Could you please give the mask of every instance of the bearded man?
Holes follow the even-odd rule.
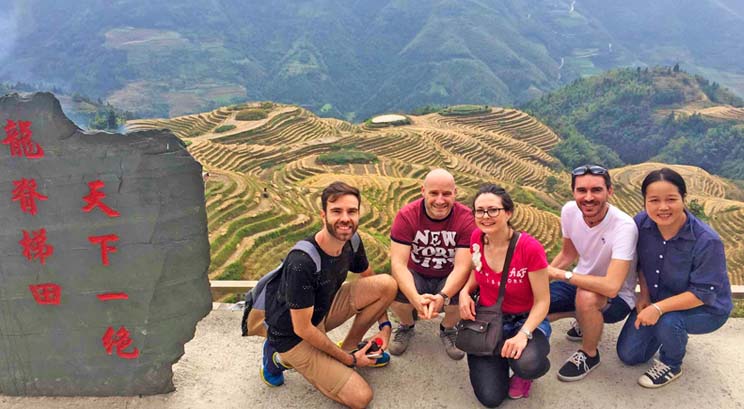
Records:
[[[267,340],[264,345],[261,377],[269,386],[281,386],[284,382],[283,370],[295,369],[323,394],[344,405],[355,408],[367,407],[373,396],[372,388],[354,369],[360,367],[377,367],[386,365],[391,359],[385,350],[390,339],[391,327],[386,310],[398,292],[395,280],[390,275],[375,275],[369,266],[364,247],[356,232],[359,223],[361,198],[359,190],[343,182],[334,182],[323,190],[321,197],[323,228],[304,240],[316,248],[311,253],[319,255],[319,263],[307,252],[299,250],[290,251],[283,264],[280,278],[271,281],[267,286],[266,299]],[[368,341],[362,349],[357,347],[363,336],[376,321],[380,331],[374,338],[380,338],[382,351],[372,355],[367,355],[372,343]],[[353,317],[354,321],[344,340],[339,345],[330,340],[326,333]],[[347,272],[360,273],[361,278],[346,283]],[[352,245],[352,240],[356,240],[358,245]]]

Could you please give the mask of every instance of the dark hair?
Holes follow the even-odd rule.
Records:
[[[665,167],[658,170],[651,171],[644,179],[641,186],[641,192],[645,201],[648,186],[653,183],[659,181],[666,181],[676,186],[680,195],[684,199],[687,193],[686,184],[682,176],[674,170]]]
[[[360,191],[356,188],[347,184],[347,183],[341,181],[337,181],[332,183],[322,191],[321,197],[322,211],[327,211],[327,202],[335,202],[340,196],[347,195],[354,195],[358,200],[360,206],[361,204],[361,198]]]
[[[489,183],[481,186],[479,190],[475,195],[472,202],[472,208],[473,214],[475,211],[475,202],[480,195],[487,194],[493,194],[501,198],[502,206],[505,211],[514,212],[514,203],[509,194],[504,188],[498,185]],[[510,221],[508,221],[508,225],[512,227]]]
[[[575,188],[575,182],[577,177],[587,175],[602,176],[604,180],[606,188],[609,190],[612,186],[610,174],[608,169],[600,165],[594,164],[588,164],[575,168],[571,173],[571,190],[573,191]],[[582,170],[584,172],[576,172]]]

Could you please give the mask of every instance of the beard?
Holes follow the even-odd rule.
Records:
[[[357,230],[358,226],[352,222],[342,223],[337,222],[335,225],[330,223],[326,218],[325,223],[326,230],[329,232],[331,236],[340,241],[346,241],[350,240],[353,235]],[[342,232],[339,232],[339,227],[350,227],[350,230]]]

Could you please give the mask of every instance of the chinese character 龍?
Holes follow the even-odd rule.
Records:
[[[2,140],[2,144],[9,145],[11,156],[24,156],[31,159],[43,158],[44,152],[40,145],[32,140],[31,121],[24,121],[20,120],[16,123],[15,121],[8,119],[5,128],[6,138]]]

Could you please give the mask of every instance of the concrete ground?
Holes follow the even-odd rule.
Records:
[[[714,334],[691,336],[683,376],[668,386],[657,390],[645,390],[635,383],[647,366],[627,367],[620,363],[614,349],[621,324],[607,326],[600,349],[602,364],[585,379],[578,382],[564,383],[557,380],[556,373],[563,362],[579,345],[563,338],[570,320],[554,323],[550,358],[552,367],[548,374],[535,382],[529,398],[516,401],[507,401],[501,406],[508,408],[640,408],[695,409],[703,407],[716,408],[744,408],[744,390],[741,378],[744,374],[744,319],[730,319],[725,326]],[[53,408],[112,409],[187,408],[342,408],[317,392],[296,372],[286,372],[286,385],[278,388],[268,388],[258,376],[262,340],[254,337],[239,337],[240,311],[215,310],[198,324],[195,338],[185,346],[186,353],[174,367],[174,380],[177,390],[169,395],[137,397],[83,398],[29,398],[0,396],[0,409]],[[382,368],[369,368],[359,370],[376,390],[372,408],[473,408],[482,407],[475,398],[469,383],[466,360],[453,361],[445,355],[437,335],[437,325],[433,322],[418,322],[416,335],[409,350],[402,357],[394,357],[389,366]],[[329,334],[333,340],[342,339],[343,327]]]

